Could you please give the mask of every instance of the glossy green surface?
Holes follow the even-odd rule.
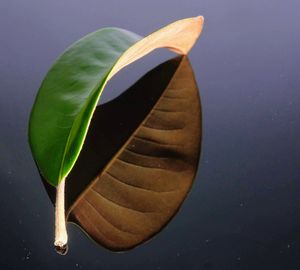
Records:
[[[29,139],[32,152],[41,173],[46,180],[51,184],[55,186],[64,178],[66,177],[72,168],[81,150],[88,128],[91,119],[101,93],[106,83],[108,74],[119,58],[126,50],[142,38],[131,32],[117,28],[105,28],[90,34],[73,44],[58,58],[49,71],[43,81],[37,96],[31,113],[29,127]]]

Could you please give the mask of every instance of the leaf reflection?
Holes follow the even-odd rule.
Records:
[[[117,98],[112,101],[97,107],[81,154],[66,182],[66,211],[68,221],[77,224],[96,242],[112,250],[127,250],[147,240],[152,236],[160,231],[176,213],[189,191],[195,176],[197,168],[201,142],[201,108],[197,85],[193,73],[191,65],[186,57],[177,57],[160,65],[149,72],[131,87]],[[44,181],[46,188],[53,201],[54,190]]]

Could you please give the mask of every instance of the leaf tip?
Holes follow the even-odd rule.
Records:
[[[202,30],[204,22],[204,17],[200,15],[196,17],[195,18],[196,22],[197,21],[199,29],[199,35]]]
[[[204,21],[204,17],[201,15],[197,16],[194,18],[198,20],[198,21],[203,23]]]

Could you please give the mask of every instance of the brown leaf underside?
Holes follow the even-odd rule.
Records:
[[[92,238],[97,242],[112,250],[124,250],[129,249],[147,240],[161,229],[176,213],[187,194],[193,181],[197,167],[200,146],[201,128],[200,102],[197,87],[190,64],[184,57],[175,74],[166,89],[144,121],[132,135],[114,157],[86,190],[81,195],[68,211],[68,215]]]

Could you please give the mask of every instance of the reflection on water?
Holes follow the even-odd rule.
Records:
[[[100,244],[112,250],[124,250],[129,249],[145,241],[158,232],[175,214],[189,191],[197,169],[201,138],[201,108],[197,85],[195,81],[192,69],[186,57],[177,57],[162,64],[149,72],[136,83],[116,99],[98,107],[94,115],[84,147],[77,162],[66,183],[66,211],[69,221],[77,224],[94,240]],[[53,199],[54,192],[49,185],[45,183],[50,195]]]

